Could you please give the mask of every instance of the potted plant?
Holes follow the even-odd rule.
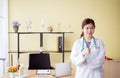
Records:
[[[17,32],[18,32],[18,31],[20,24],[18,21],[13,21],[12,23],[14,31]]]
[[[8,68],[8,73],[10,74],[10,78],[15,78],[15,74],[18,70],[18,66],[11,66],[9,67]]]

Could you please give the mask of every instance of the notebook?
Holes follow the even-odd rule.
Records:
[[[63,63],[59,63],[55,64],[55,77],[58,77],[71,75],[71,63],[69,62],[65,62]]]

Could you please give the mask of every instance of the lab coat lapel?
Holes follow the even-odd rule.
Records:
[[[84,49],[87,47],[86,43],[83,37],[82,36],[82,40],[84,45]]]
[[[84,47],[82,46],[82,48],[84,50],[85,48],[87,48],[87,44],[85,43],[84,38],[82,37],[82,45],[84,45]],[[92,47],[95,46],[94,39],[92,37],[91,44],[90,44],[90,50]],[[84,41],[84,42],[83,42]],[[83,44],[84,43],[84,44]]]
[[[83,37],[81,38],[82,46],[82,50],[84,50],[87,46]]]

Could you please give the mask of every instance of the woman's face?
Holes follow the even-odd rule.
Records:
[[[94,28],[93,24],[90,23],[90,24],[85,25],[83,29],[82,28],[82,32],[84,32],[84,36],[88,37],[92,37],[92,36],[94,33],[95,28]]]

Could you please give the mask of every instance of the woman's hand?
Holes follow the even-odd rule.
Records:
[[[83,53],[82,51],[83,56],[88,55],[90,52],[90,48],[87,48],[83,50]]]

